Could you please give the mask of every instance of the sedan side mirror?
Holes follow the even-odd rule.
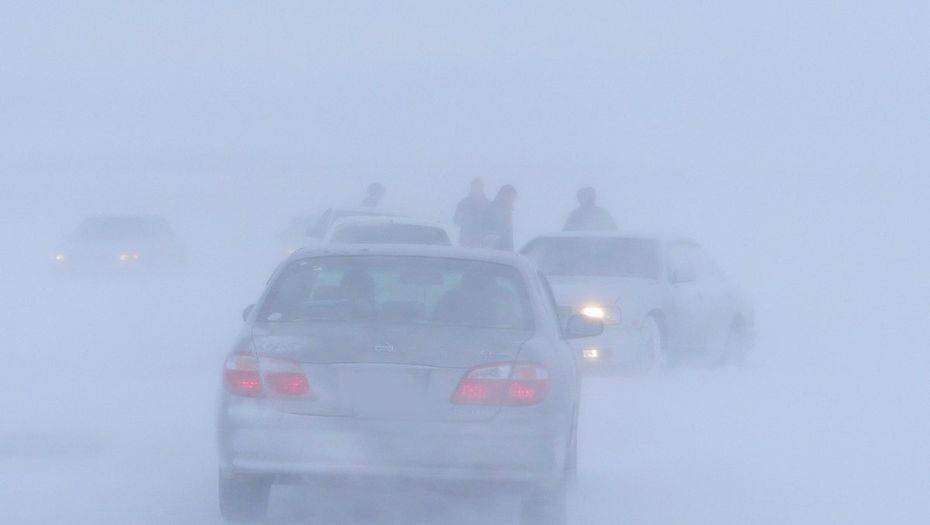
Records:
[[[574,339],[597,336],[602,334],[604,330],[604,326],[603,321],[580,315],[573,315],[568,320],[564,332],[565,339]]]
[[[251,304],[244,309],[242,313],[242,317],[243,321],[247,321],[248,320],[251,313],[255,306],[254,304]]]

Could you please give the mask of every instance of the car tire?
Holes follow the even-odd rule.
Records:
[[[533,488],[522,498],[520,512],[520,525],[564,525],[567,521],[566,493],[568,489],[564,483],[559,483],[554,486],[541,486]]]
[[[726,344],[726,362],[740,368],[745,366],[750,347],[750,339],[744,326],[740,321],[734,322],[729,331]]]
[[[711,354],[706,366],[710,369],[715,369],[730,365],[741,367],[745,364],[747,349],[747,339],[745,335],[745,331],[741,326],[739,321],[734,321],[726,332],[724,340],[720,344],[715,347],[720,349]]]
[[[227,522],[236,523],[246,522],[263,518],[267,513],[271,485],[268,480],[256,477],[250,478],[233,478],[220,473],[218,486],[219,504],[221,515]]]
[[[645,344],[650,346],[649,350],[651,354],[652,364],[653,369],[659,370],[671,367],[670,357],[665,346],[665,338],[661,322],[655,315],[649,315],[643,322],[643,331]]]
[[[572,433],[571,441],[569,447],[566,459],[565,470],[565,480],[569,485],[573,485],[577,481],[578,461],[577,428]]]

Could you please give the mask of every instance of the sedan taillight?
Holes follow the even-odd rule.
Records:
[[[261,378],[259,368],[258,359],[252,356],[244,355],[234,355],[229,357],[226,361],[224,372],[224,383],[227,391],[235,395],[251,397],[260,397],[262,392]]]
[[[290,361],[273,358],[238,354],[230,356],[226,361],[224,372],[224,383],[227,391],[232,394],[240,396],[253,397],[276,396],[281,397],[313,397],[313,393],[307,378],[298,364]]]
[[[549,392],[549,373],[542,365],[531,363],[495,363],[477,367],[469,371],[460,382],[452,398],[454,404],[524,406],[540,403]]]
[[[289,396],[302,396],[307,395],[310,391],[308,382],[305,376],[301,373],[278,372],[267,374],[266,378],[269,388],[278,394]]]

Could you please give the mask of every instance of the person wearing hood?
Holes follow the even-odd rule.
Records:
[[[481,247],[484,237],[483,218],[485,211],[489,204],[489,200],[486,196],[483,180],[476,177],[471,183],[469,194],[459,201],[452,221],[460,228],[459,245],[467,247]]]
[[[501,250],[513,251],[514,247],[513,230],[513,212],[517,193],[514,187],[510,185],[504,185],[498,192],[495,198],[487,207],[483,216],[483,230],[485,247]]]
[[[614,231],[618,230],[618,226],[611,215],[608,211],[596,205],[596,190],[592,187],[585,187],[577,191],[578,206],[569,216],[563,228],[563,231]]]
[[[385,186],[380,183],[376,182],[369,185],[367,189],[367,194],[361,203],[360,206],[364,208],[376,208],[378,207],[386,192]]]

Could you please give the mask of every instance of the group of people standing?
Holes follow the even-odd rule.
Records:
[[[516,189],[510,185],[502,186],[493,200],[488,199],[485,193],[485,187],[482,179],[476,177],[471,184],[469,194],[458,203],[452,220],[460,229],[459,245],[470,247],[486,247],[504,250],[513,250],[513,212],[517,194]]]
[[[511,185],[501,186],[493,200],[487,197],[483,180],[479,177],[471,181],[469,194],[459,201],[452,221],[460,228],[459,244],[466,247],[487,248],[514,251],[513,224],[513,215],[517,194],[515,187]],[[578,206],[573,210],[564,224],[563,231],[616,231],[618,227],[610,213],[596,204],[597,195],[594,187],[585,187],[578,190],[577,194]],[[366,196],[359,206],[366,208],[377,208],[386,193],[385,185],[376,182],[368,186]]]
[[[493,200],[487,199],[483,179],[477,178],[471,182],[469,194],[458,203],[454,216],[453,221],[460,229],[460,245],[468,247],[478,247],[512,251],[514,247],[513,232],[513,214],[517,193],[512,185],[501,186]],[[590,186],[578,190],[577,197],[579,205],[569,216],[563,228],[564,231],[617,231],[617,225],[608,211],[596,205],[596,190]]]

